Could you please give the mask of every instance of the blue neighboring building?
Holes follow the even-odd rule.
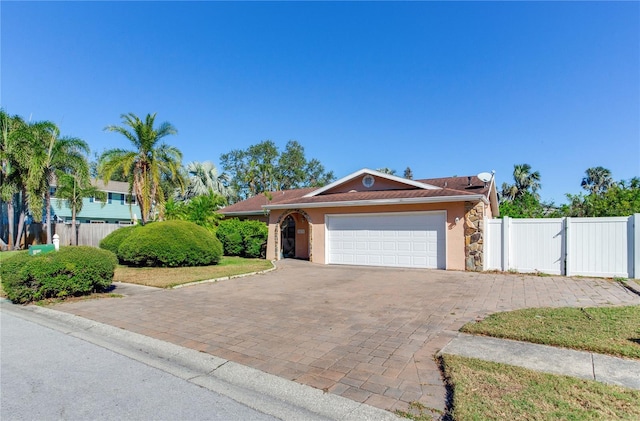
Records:
[[[129,195],[129,184],[125,182],[111,181],[105,184],[102,180],[94,179],[91,183],[99,189],[107,193],[107,197],[105,201],[100,201],[93,198],[87,198],[83,199],[83,206],[81,211],[76,216],[76,221],[82,223],[111,223],[123,225],[130,225],[136,220],[140,220],[140,209],[137,204],[134,196]],[[70,223],[72,219],[71,210],[67,205],[66,201],[55,198],[55,193],[51,200],[52,213],[54,216],[54,221]]]

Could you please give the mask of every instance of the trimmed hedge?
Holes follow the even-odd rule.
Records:
[[[268,227],[262,222],[254,220],[247,220],[241,221],[236,218],[220,221],[217,229],[216,234],[222,243],[224,250],[224,254],[230,256],[239,256],[251,258],[264,257],[263,252],[268,236]]]
[[[131,232],[127,238],[120,244],[117,255],[122,263],[132,266],[175,267],[212,265],[217,264],[222,256],[223,247],[218,238],[207,229],[187,221],[172,220],[151,223],[137,228]]]
[[[100,248],[111,251],[115,254],[117,254],[119,246],[124,240],[128,238],[131,233],[139,226],[135,225],[120,228],[112,232],[102,239],[99,245]]]
[[[111,285],[117,263],[116,255],[109,251],[87,246],[76,246],[72,247],[62,247],[59,251],[31,256],[21,253],[4,260],[0,266],[0,276],[3,290],[9,299],[15,303],[25,303],[50,298],[64,298],[68,296],[78,296],[106,290]]]

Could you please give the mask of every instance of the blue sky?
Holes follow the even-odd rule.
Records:
[[[109,147],[129,147],[125,139],[103,130],[106,125],[119,123],[122,113],[158,113],[158,121],[170,121],[180,133],[166,139],[184,153],[184,162],[210,160],[218,165],[220,154],[270,139],[282,147],[292,138],[301,142],[309,158],[317,158],[339,178],[362,168],[392,167],[400,174],[410,165],[416,178],[468,175],[495,170],[498,184],[512,181],[513,164],[527,163],[542,174],[542,199],[563,202],[565,193],[578,193],[585,168],[601,165],[611,170],[616,181],[640,175],[640,2],[329,2],[16,2],[1,1],[0,106],[27,119],[56,121],[64,134],[83,138],[98,153]]]

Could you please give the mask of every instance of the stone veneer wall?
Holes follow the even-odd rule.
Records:
[[[465,202],[465,223],[464,227],[465,241],[465,269],[471,271],[483,271],[483,248],[484,234],[483,230],[484,226],[483,220],[484,216],[483,211],[484,206],[482,202],[476,204],[469,202]]]

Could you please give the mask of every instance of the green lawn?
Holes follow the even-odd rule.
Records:
[[[167,288],[186,283],[219,278],[260,271],[274,267],[270,261],[262,259],[249,259],[237,257],[227,257],[223,257],[218,265],[194,267],[168,268],[136,268],[119,265],[116,269],[114,277],[114,281],[131,283],[156,287]]]
[[[598,382],[542,373],[512,366],[452,355],[443,355],[442,360],[445,376],[453,391],[453,409],[452,418],[457,421],[476,420],[628,420],[640,420],[640,391],[602,384]],[[431,420],[429,415],[423,413],[421,417],[413,419]]]
[[[494,314],[479,322],[471,322],[462,327],[461,332],[484,335],[583,350],[631,358],[640,358],[640,306],[621,307],[573,308],[547,308],[527,309]]]
[[[508,365],[451,355],[442,355],[441,360],[444,374],[453,396],[451,419],[459,420],[555,420],[559,419],[578,420],[596,420],[611,419],[634,420],[640,419],[640,391],[570,377],[547,374]],[[494,314],[479,322],[468,323],[460,330],[467,333],[484,335],[589,351],[630,358],[640,358],[640,306],[577,308],[547,308],[527,309]],[[425,412],[415,419],[430,419]]]
[[[0,262],[4,259],[19,253],[26,253],[29,251],[25,250],[21,250],[19,251],[1,251],[0,254]]]

